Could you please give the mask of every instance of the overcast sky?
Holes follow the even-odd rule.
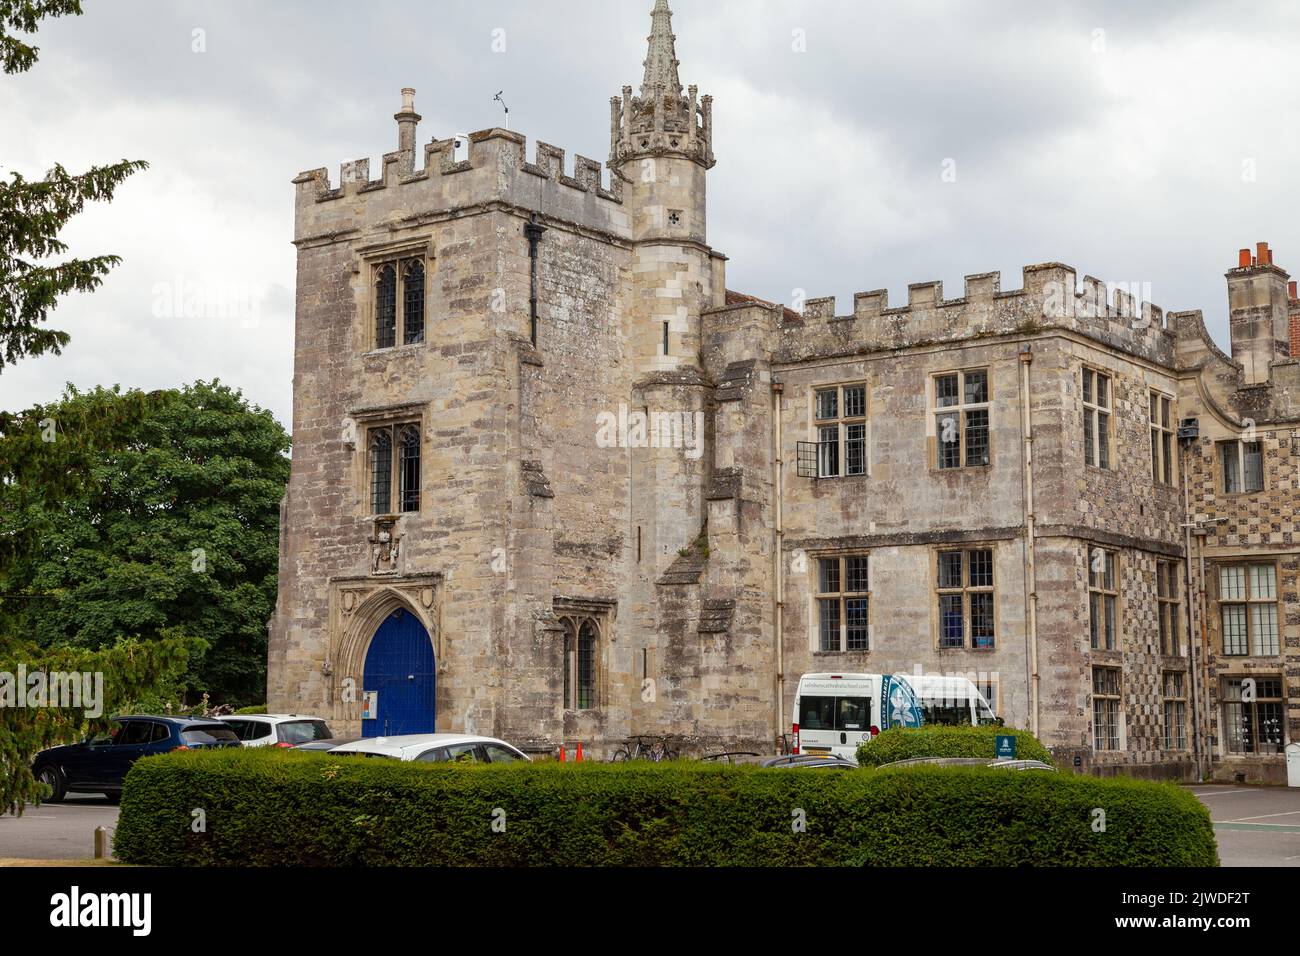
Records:
[[[1300,163],[1300,4],[1262,0],[1237,3],[869,2],[842,0],[672,0],[682,80],[714,95],[716,166],[709,176],[709,241],[727,256],[730,287],[774,300],[834,294],[846,314],[854,291],[888,288],[892,304],[905,304],[908,283],[940,279],[948,296],[962,295],[963,275],[1001,269],[1003,289],[1019,288],[1024,264],[1059,260],[1106,281],[1149,284],[1151,300],[1168,310],[1203,309],[1211,332],[1226,346],[1225,271],[1235,265],[1237,248],[1268,239],[1281,267],[1300,269],[1300,220],[1289,192]],[[37,35],[42,57],[30,73],[0,77],[0,165],[36,176],[57,161],[74,170],[122,158],[149,160],[110,204],[90,208],[65,231],[76,255],[116,253],[125,259],[98,292],[64,300],[49,323],[73,335],[62,356],[27,360],[0,373],[0,407],[14,409],[58,396],[65,382],[158,388],[217,376],[290,422],[294,269],[292,176],[323,165],[337,184],[339,163],[393,149],[400,87],[416,87],[421,141],[502,124],[494,93],[503,89],[514,130],[578,154],[607,159],[609,97],[640,82],[652,0],[525,0],[333,2],[318,0],[85,0],[85,16],[46,21]],[[177,284],[204,294],[209,312],[234,315],[178,315],[166,297]]]

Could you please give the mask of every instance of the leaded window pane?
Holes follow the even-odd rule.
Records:
[[[838,558],[819,559],[819,592],[824,593],[838,593],[840,589],[840,562]]]
[[[939,599],[939,618],[940,626],[939,641],[940,647],[963,647],[965,642],[964,635],[963,598],[962,594],[940,594]]]
[[[1221,607],[1221,616],[1223,633],[1224,653],[1230,655],[1244,655],[1248,654],[1247,639],[1247,627],[1246,606],[1242,604],[1226,604]]]
[[[868,598],[846,598],[844,602],[846,622],[846,646],[848,650],[860,650],[864,651],[869,649],[869,629],[868,624],[869,616],[868,611],[869,605]]]
[[[1279,651],[1277,612],[1277,604],[1267,603],[1250,604],[1252,619],[1251,623],[1255,646],[1254,653],[1260,655],[1276,655]]]
[[[963,553],[958,551],[940,552],[938,556],[938,587],[943,588],[961,588],[962,581]]]
[[[1263,462],[1262,443],[1257,442],[1246,442],[1242,444],[1244,472],[1243,490],[1248,492],[1259,491],[1263,489]]]
[[[866,413],[865,406],[865,386],[848,386],[843,389],[844,418],[864,417]]]
[[[834,477],[839,475],[839,425],[822,426],[818,429],[819,437],[818,449],[819,455],[819,476],[824,477]]]
[[[869,590],[868,560],[867,556],[850,556],[845,559],[846,581],[844,591],[849,592],[865,592]]]
[[[992,551],[985,549],[968,551],[969,567],[969,587],[993,587],[993,574]]]
[[[961,433],[960,422],[956,413],[948,413],[937,416],[937,451],[938,467],[942,469],[961,467]]]
[[[966,466],[980,466],[989,464],[989,414],[987,410],[974,410],[966,412]]]
[[[1270,564],[1250,565],[1250,597],[1257,599],[1276,599],[1276,570],[1274,565]]]
[[[379,267],[376,286],[375,315],[376,319],[376,348],[389,348],[395,346],[396,332],[396,290],[397,282],[396,269],[390,263]]]
[[[832,599],[819,599],[819,613],[820,635],[819,645],[821,651],[840,651],[840,598]]]
[[[970,611],[971,646],[980,650],[994,647],[994,623],[993,594],[989,592],[974,592],[969,595]]]
[[[1246,569],[1242,566],[1229,565],[1220,567],[1220,600],[1246,600]]]
[[[845,455],[846,459],[846,475],[865,475],[865,424],[860,423],[846,425]]]
[[[406,266],[403,277],[404,301],[403,319],[404,329],[403,339],[405,344],[421,343],[424,339],[425,311],[424,265],[418,260],[411,260]]]
[[[838,392],[835,388],[816,392],[816,416],[818,420],[834,419],[838,417]]]
[[[406,426],[401,430],[399,444],[400,511],[405,512],[419,511],[420,503],[420,437],[418,428],[414,426]]]
[[[956,374],[940,375],[935,378],[935,397],[936,407],[947,407],[957,405],[959,401],[959,376]]]
[[[371,510],[373,514],[387,514],[391,508],[392,464],[392,445],[390,433],[387,429],[372,431],[370,442]]]

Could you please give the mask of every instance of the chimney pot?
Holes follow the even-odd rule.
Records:
[[[1252,262],[1252,257],[1249,248],[1243,248],[1239,250],[1239,268],[1247,268],[1251,266]]]
[[[401,92],[402,98],[402,107],[403,111],[414,111],[414,101],[415,89],[411,88],[402,88]]]
[[[1268,242],[1258,242],[1256,248],[1256,263],[1259,265],[1267,264],[1269,260]]]
[[[1292,300],[1297,300],[1297,281],[1290,281],[1288,284],[1288,298]]]

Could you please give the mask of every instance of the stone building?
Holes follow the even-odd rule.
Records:
[[[797,677],[809,671],[960,672],[976,678],[1009,724],[1030,727],[1080,769],[1186,776],[1211,769],[1269,777],[1282,765],[1273,742],[1300,736],[1300,697],[1289,698],[1300,661],[1292,433],[1300,414],[1285,275],[1263,251],[1229,273],[1233,357],[1217,350],[1197,313],[1170,314],[1057,262],[1025,267],[1021,289],[1003,290],[998,273],[971,275],[956,299],[935,282],[910,285],[907,305],[891,307],[883,291],[859,293],[846,316],[828,299],[810,299],[799,312],[726,289],[724,256],[707,243],[706,182],[713,165],[713,100],[681,85],[667,0],[656,0],[642,85],[611,100],[609,167],[538,142],[529,161],[525,137],[498,127],[417,147],[414,91],[404,90],[397,145],[373,180],[366,159],[344,164],[337,188],[321,168],[295,178],[298,259],[292,475],[283,506],[279,603],[271,627],[268,686],[272,709],[318,711],[346,731],[377,735],[441,730],[489,733],[541,752],[579,741],[598,756],[629,734],[677,734],[684,749],[771,748],[789,725]]]

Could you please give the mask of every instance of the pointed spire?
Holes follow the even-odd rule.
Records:
[[[645,72],[641,90],[641,97],[651,97],[657,86],[669,95],[680,96],[683,91],[678,72],[679,63],[675,54],[675,37],[672,32],[671,23],[672,14],[666,0],[656,0],[652,14],[652,31],[648,38],[648,55],[644,62]]]

